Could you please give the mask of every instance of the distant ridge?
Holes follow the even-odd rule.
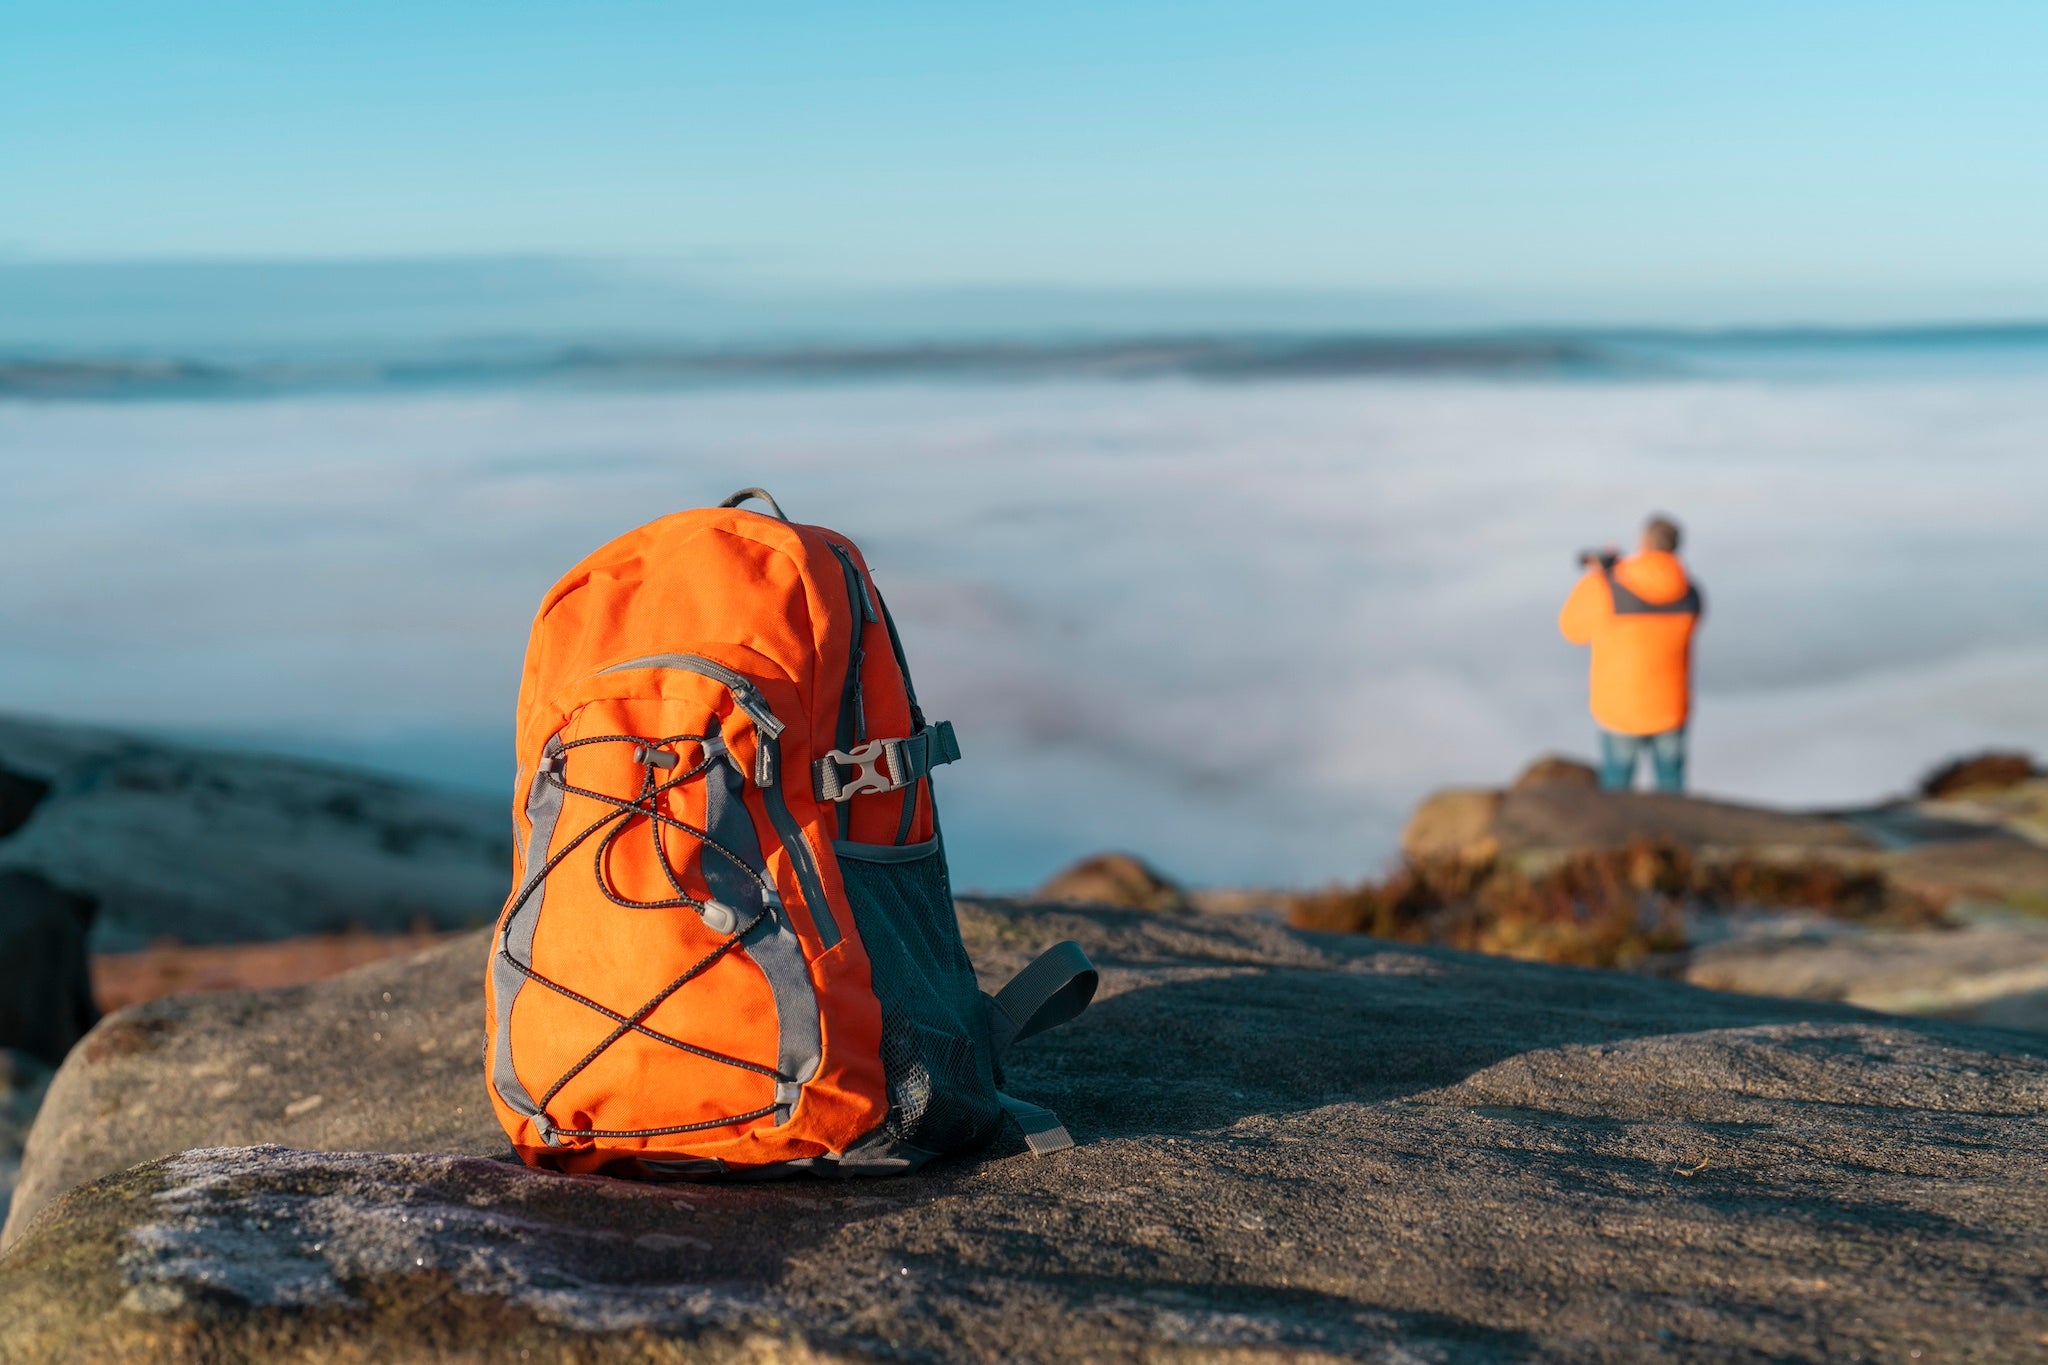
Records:
[[[1390,376],[1616,378],[1727,374],[1745,359],[1768,366],[1788,358],[1967,353],[2048,358],[2048,322],[2019,322],[1862,328],[1511,330],[1457,334],[1390,334],[1354,332],[1184,334],[1101,338],[1064,337],[719,346],[655,340],[475,340],[377,355],[301,354],[288,358],[0,351],[0,399],[242,398],[322,391],[424,390],[507,386],[650,389],[903,380],[1031,381],[1064,379],[1241,382]]]
[[[241,397],[311,390],[533,385],[679,387],[756,382],[839,382],[872,379],[1138,379],[1178,377],[1217,381],[1411,374],[1562,375],[1624,368],[1629,359],[1580,339],[1544,337],[1337,337],[1192,337],[1099,341],[1017,341],[731,349],[629,344],[467,348],[375,361],[225,362],[178,357],[0,357],[0,397],[58,399],[182,396]]]

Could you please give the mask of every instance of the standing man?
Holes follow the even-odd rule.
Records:
[[[1623,559],[1617,551],[1582,554],[1579,561],[1588,567],[1561,611],[1558,628],[1569,643],[1591,647],[1590,710],[1601,731],[1602,761],[1601,786],[1612,791],[1632,788],[1641,755],[1648,752],[1659,791],[1684,790],[1690,699],[1691,640],[1703,611],[1703,600],[1677,555],[1682,532],[1673,520],[1660,514],[1646,521],[1639,551]]]

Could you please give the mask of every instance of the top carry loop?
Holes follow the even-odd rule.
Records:
[[[757,487],[750,487],[735,492],[718,504],[720,509],[737,508],[750,499],[757,500],[765,503],[775,517],[781,521],[788,522],[788,518],[774,498],[764,489]]]

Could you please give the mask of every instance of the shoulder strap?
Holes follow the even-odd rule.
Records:
[[[989,999],[992,1038],[999,1063],[1014,1043],[1072,1020],[1088,1007],[1099,984],[1099,973],[1078,943],[1064,941],[1046,950]],[[1004,1110],[1017,1121],[1033,1154],[1041,1157],[1076,1145],[1054,1112],[1001,1091],[997,1093]]]

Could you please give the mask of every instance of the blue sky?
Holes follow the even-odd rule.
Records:
[[[1367,292],[1569,321],[1872,320],[2048,314],[2048,5],[1966,3],[1589,4],[790,4],[600,3],[110,4],[0,0],[0,260],[544,256],[633,261],[725,289],[888,289],[991,285]]]

